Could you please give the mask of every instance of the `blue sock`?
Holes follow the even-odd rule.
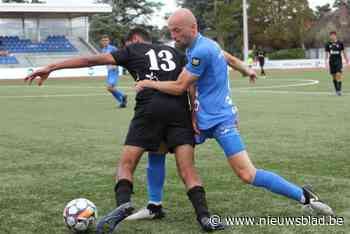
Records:
[[[122,103],[124,95],[123,93],[117,90],[114,90],[112,93],[112,94],[114,97],[118,102]]]
[[[149,153],[148,162],[147,175],[148,195],[149,203],[153,203],[158,204],[162,202],[163,190],[165,178],[165,154],[151,153],[152,152]]]
[[[303,203],[305,199],[303,194],[303,190],[300,187],[293,184],[289,182],[280,176],[274,173],[267,171],[259,169],[257,169],[255,178],[253,182],[252,183],[253,185],[259,187],[263,187],[274,193],[279,194]]]

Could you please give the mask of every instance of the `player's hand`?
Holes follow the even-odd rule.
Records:
[[[148,80],[140,80],[142,81],[138,81],[135,86],[136,90],[136,92],[140,92],[141,91],[145,88],[153,88],[153,85],[154,81]]]
[[[251,84],[255,84],[257,77],[257,76],[256,72],[252,69],[248,69],[247,74],[247,75],[249,78],[249,80]]]
[[[192,123],[193,129],[195,133],[195,134],[200,135],[200,131],[198,127],[197,122],[196,114],[193,110],[192,113]]]
[[[35,71],[27,76],[24,80],[24,81],[30,85],[34,79],[38,78],[37,84],[40,86],[48,79],[49,75],[51,72],[49,68],[45,67],[45,68],[40,69],[36,71]]]

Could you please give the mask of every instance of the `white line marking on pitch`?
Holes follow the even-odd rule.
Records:
[[[83,88],[90,89],[105,89],[105,86],[67,86],[49,85],[44,85],[40,87],[37,86],[33,84],[32,86],[28,85],[0,85],[0,88],[23,88],[23,87],[27,88],[27,87],[29,88],[33,86],[35,88],[39,88],[52,89],[56,88],[71,89],[85,89]],[[135,87],[131,86],[116,86],[119,88],[127,89],[131,89]]]
[[[317,80],[308,80],[288,79],[267,79],[263,81],[274,81],[278,80],[289,81],[301,81],[306,82],[308,83],[303,83],[284,85],[263,86],[257,87],[251,87],[241,88],[235,89],[237,90],[256,89],[275,88],[292,87],[305,86],[318,84],[320,82]],[[106,87],[104,86],[72,86],[66,85],[68,86],[48,85],[44,85],[40,87],[37,88],[50,89],[60,88],[67,89],[103,89]],[[32,86],[24,85],[0,85],[0,88],[17,88],[30,87]],[[134,86],[118,86],[118,88],[127,89],[134,89]]]
[[[285,91],[267,90],[238,90],[233,92],[242,93],[258,93],[275,94],[291,94],[308,95],[327,95],[332,96],[336,95],[332,92],[315,92],[297,91]],[[342,95],[346,96],[350,95],[350,93],[343,93]]]
[[[110,94],[104,93],[88,93],[84,94],[51,94],[33,95],[15,96],[0,96],[0,98],[15,98],[13,99],[20,98],[43,98],[60,97],[89,97],[106,96],[110,96]],[[134,94],[134,92],[124,92],[129,95]]]
[[[330,95],[333,93],[325,92],[313,92],[291,91],[285,91],[263,90],[257,90],[260,89],[278,88],[295,87],[315,85],[320,82],[317,80],[302,80],[308,83],[291,84],[287,85],[279,85],[259,87],[250,87],[234,89],[233,92],[244,93],[260,93],[283,94],[293,94],[316,95]],[[0,98],[39,98],[62,97],[83,97],[106,96],[110,95],[106,93],[87,93],[85,94],[49,94],[35,95],[13,96],[7,95],[9,96],[0,96]],[[121,88],[128,88],[130,89],[135,87],[129,86],[118,86]],[[136,93],[134,92],[126,92],[126,94],[133,95]],[[84,87],[74,86],[77,88],[82,88]],[[99,88],[97,87],[89,87],[92,88]],[[22,85],[17,87],[23,87]],[[48,85],[43,87],[49,87]],[[59,87],[65,87],[64,85]],[[50,87],[55,87],[54,85]],[[347,93],[343,95],[348,95]],[[297,81],[299,80],[294,80]]]
[[[280,88],[295,87],[308,86],[315,85],[321,83],[317,80],[302,80],[308,82],[306,83],[300,83],[296,84],[282,85],[264,86],[256,87],[252,87],[240,88],[236,90],[246,90],[263,89]]]

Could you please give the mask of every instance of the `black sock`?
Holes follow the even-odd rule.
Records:
[[[206,200],[205,191],[203,187],[201,186],[195,186],[188,191],[187,194],[195,210],[197,217],[198,221],[199,220],[203,217],[208,217],[210,216],[209,213]]]
[[[338,84],[337,80],[333,80],[333,83],[336,91],[338,91]]]
[[[304,204],[309,204],[310,202],[310,197],[308,191],[307,193],[305,189],[303,189],[303,194],[305,198],[305,200]]]
[[[162,205],[157,205],[150,203],[147,205],[147,209],[154,213],[160,212],[162,209]]]
[[[341,91],[342,91],[342,81],[338,81],[338,90]]]
[[[133,190],[133,186],[132,182],[126,179],[120,179],[115,186],[115,196],[117,207],[118,207],[121,205],[131,201],[131,195]]]

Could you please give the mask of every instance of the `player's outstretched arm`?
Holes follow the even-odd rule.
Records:
[[[32,73],[25,78],[25,82],[28,82],[30,85],[34,79],[38,78],[38,84],[39,86],[43,84],[45,80],[49,77],[50,73],[56,70],[64,69],[69,68],[78,68],[94,66],[99,65],[114,65],[117,63],[116,62],[111,54],[103,54],[99,55],[86,57],[83,57],[71,59],[49,65],[43,68],[37,70]]]
[[[184,68],[183,70],[176,81],[158,81],[146,80],[138,81],[136,85],[136,89],[138,92],[144,89],[145,88],[152,88],[164,93],[166,93],[172,95],[180,95],[187,91],[190,86],[198,79],[197,77],[193,75]]]
[[[243,61],[240,60],[234,56],[229,53],[225,51],[223,51],[224,56],[226,60],[230,67],[240,72],[243,76],[247,76],[249,77],[251,82],[254,83],[256,79],[256,72],[252,69],[246,66]]]

